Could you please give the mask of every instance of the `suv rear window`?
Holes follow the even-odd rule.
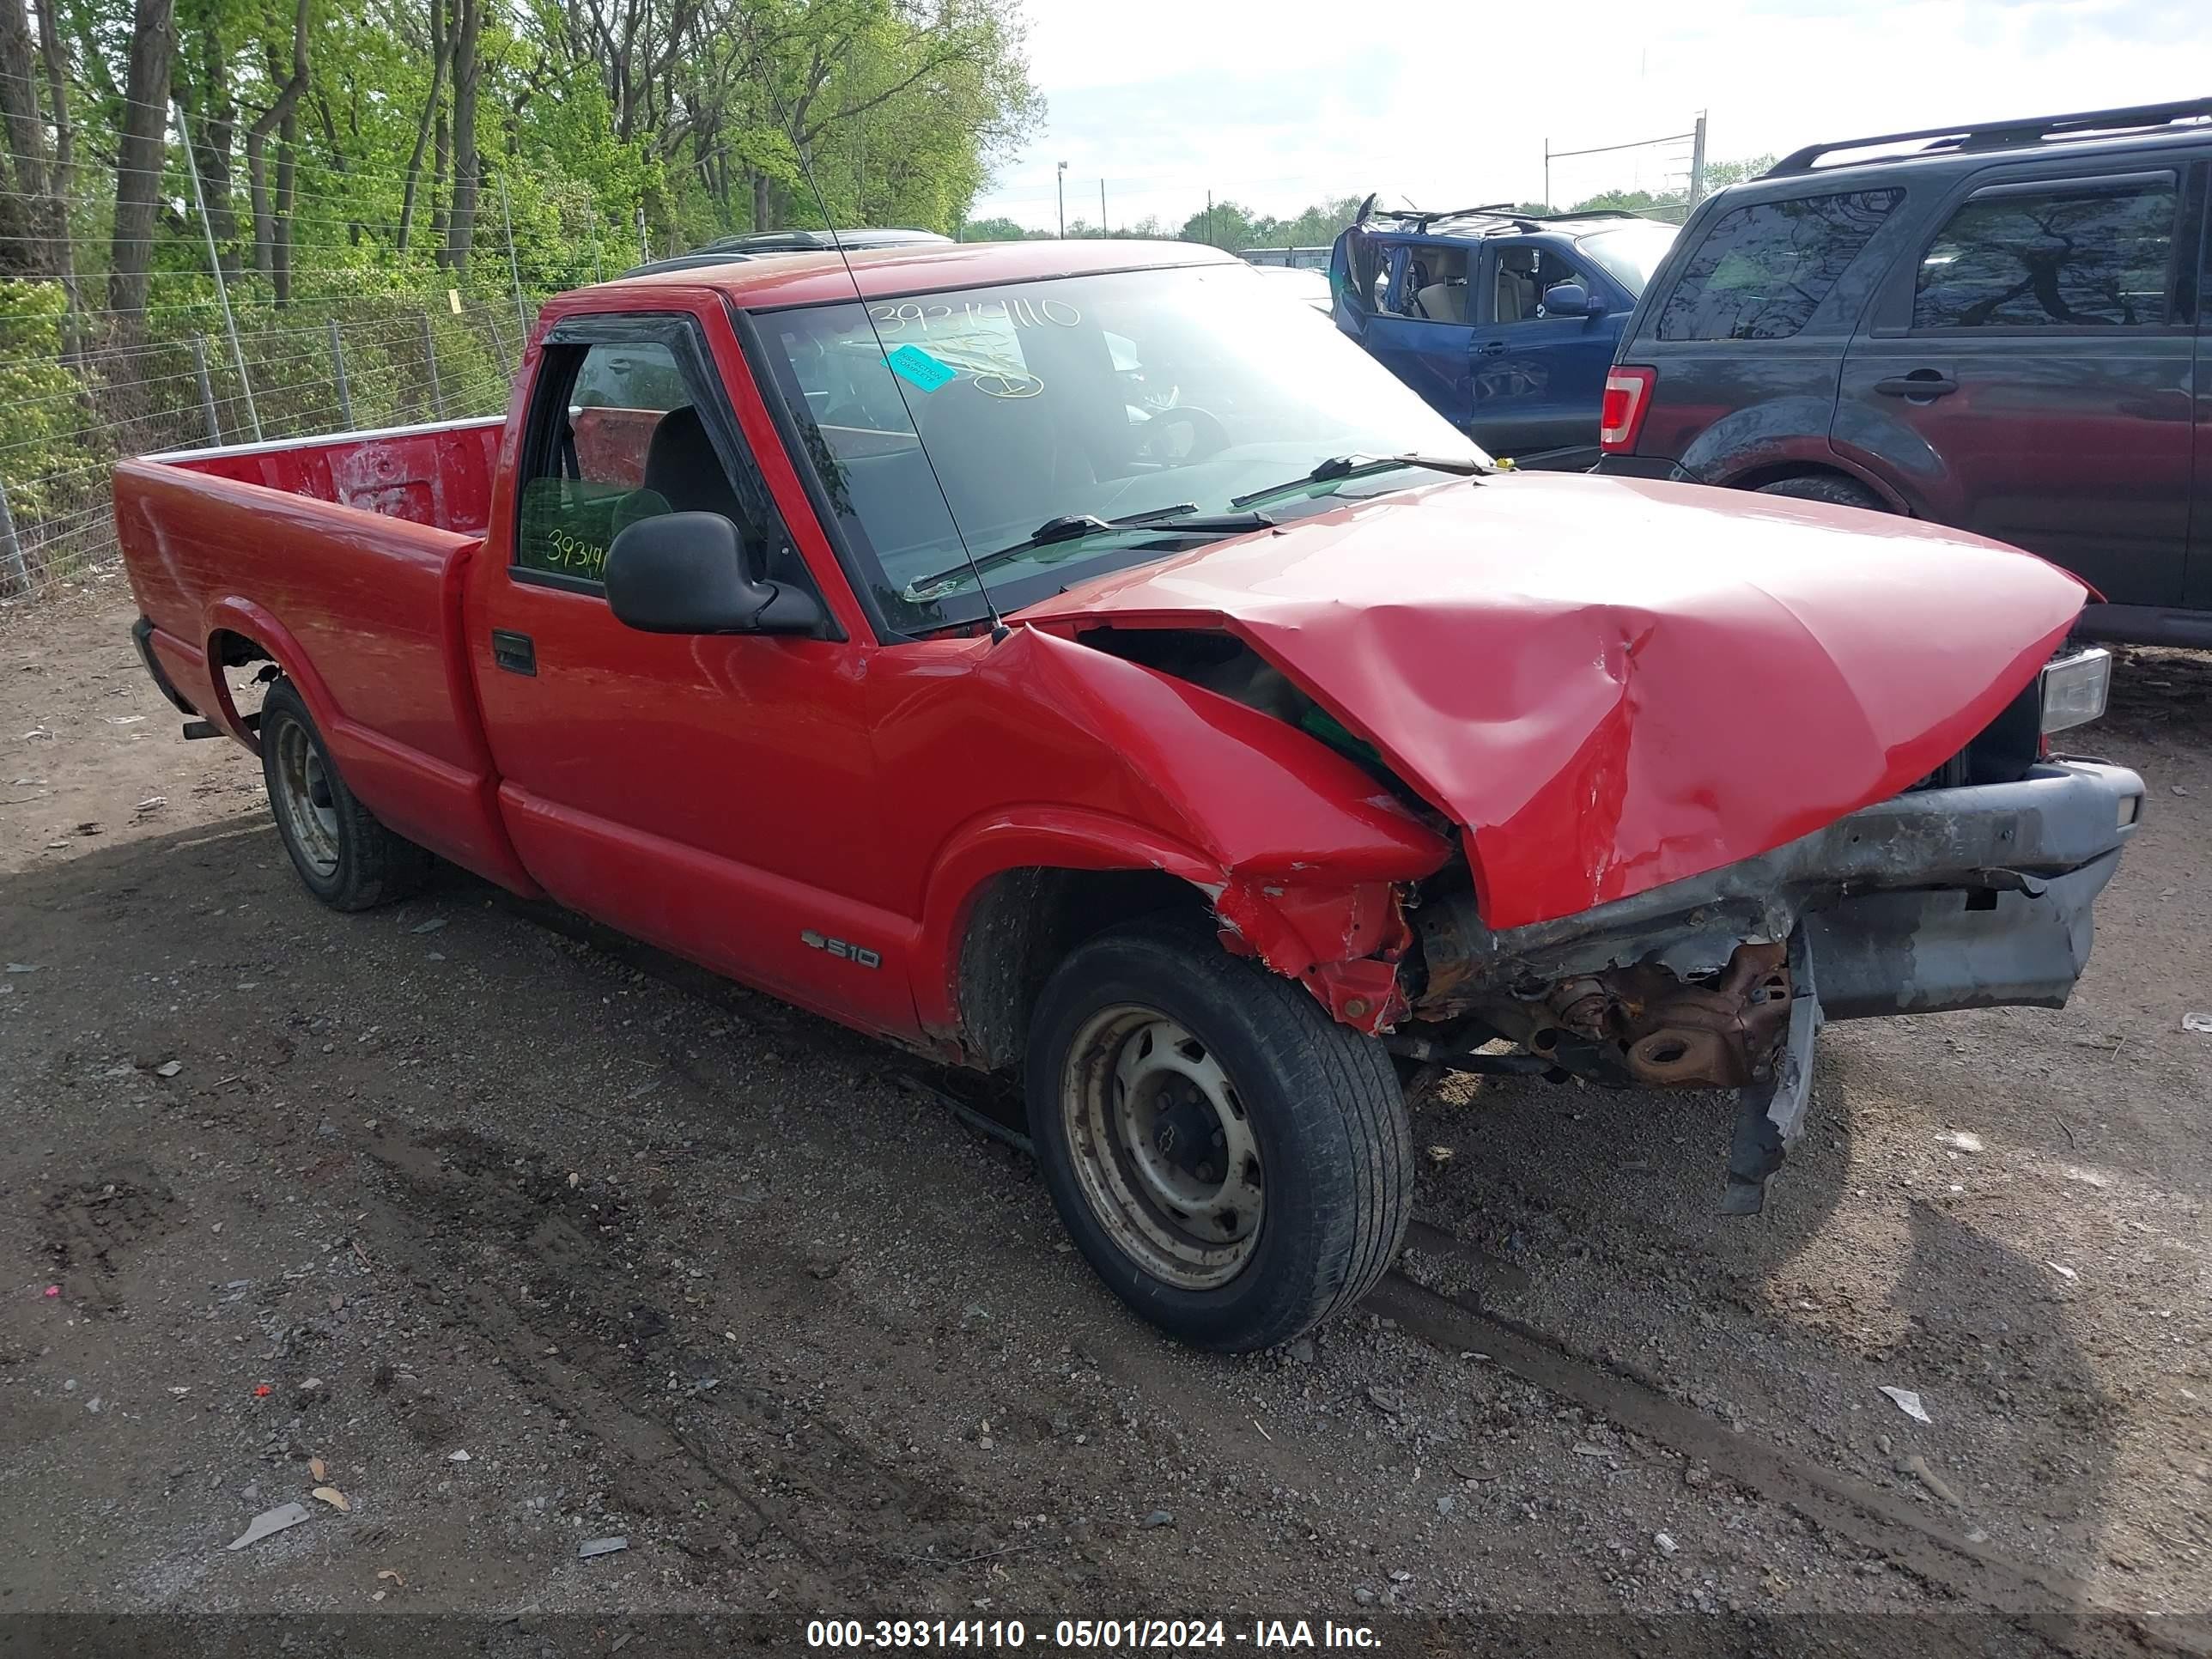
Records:
[[[1912,326],[1917,330],[1993,326],[2151,326],[2167,321],[2169,271],[2178,200],[2173,176],[2163,174],[2082,187],[1983,191],[1962,204],[1929,247],[1917,269]]]
[[[1749,204],[1726,212],[1715,222],[1689,260],[1658,314],[1658,338],[1668,341],[1781,338],[1797,334],[1902,196],[1900,189],[1883,189]]]

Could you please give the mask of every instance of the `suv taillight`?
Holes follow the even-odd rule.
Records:
[[[1656,371],[1651,367],[1618,365],[1609,370],[1604,387],[1601,414],[1600,447],[1607,454],[1630,454],[1636,450],[1642,425],[1650,406]]]

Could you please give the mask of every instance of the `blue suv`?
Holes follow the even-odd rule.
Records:
[[[1331,250],[1330,278],[1336,324],[1485,449],[1528,467],[1586,469],[1598,459],[1599,416],[1607,374],[1625,323],[1677,229],[1617,211],[1546,217],[1516,215],[1503,205],[1434,213],[1377,211],[1370,200]]]

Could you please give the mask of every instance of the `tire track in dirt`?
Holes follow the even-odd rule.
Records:
[[[621,1257],[635,1252],[648,1224],[628,1206],[614,1206],[612,1222],[580,1225],[562,1206],[580,1202],[605,1215],[604,1194],[576,1190],[537,1160],[477,1132],[442,1131],[405,1141],[388,1136],[366,1148],[416,1215],[393,1218],[393,1240],[426,1241],[441,1261],[430,1276],[456,1286],[450,1321],[491,1344],[516,1386],[554,1419],[565,1419],[610,1450],[619,1466],[613,1489],[623,1510],[661,1519],[677,1547],[707,1571],[769,1565],[780,1595],[794,1606],[851,1606],[926,1567],[962,1560],[1002,1517],[1003,1505],[981,1502],[934,1469],[906,1469],[859,1428],[805,1407],[757,1374],[759,1323],[738,1342],[693,1316],[636,1304]],[[806,1265],[797,1256],[751,1261],[760,1279],[804,1280]],[[744,1472],[750,1466],[786,1490],[774,1496]],[[893,1372],[896,1357],[886,1350],[872,1356],[878,1370]],[[419,1258],[400,1270],[426,1277]]]

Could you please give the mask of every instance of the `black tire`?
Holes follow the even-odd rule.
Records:
[[[1136,1313],[1176,1338],[1205,1349],[1242,1352],[1281,1344],[1355,1303],[1380,1279],[1397,1253],[1410,1214],[1413,1164],[1407,1110],[1391,1058],[1380,1042],[1334,1022],[1305,988],[1226,952],[1196,930],[1141,921],[1098,935],[1072,953],[1046,983],[1032,1020],[1025,1078],[1030,1127],[1045,1181],[1074,1243],[1108,1285]],[[1243,1250],[1224,1282],[1198,1286],[1176,1282],[1123,1240],[1145,1224],[1115,1218],[1114,1199],[1091,1194],[1119,1177],[1125,1194],[1144,1191],[1134,1161],[1152,1161],[1152,1146],[1121,1154],[1121,1176],[1103,1173],[1111,1158],[1087,1157],[1076,1143],[1100,1139],[1081,1128],[1088,1099],[1123,1099],[1108,1079],[1115,1038],[1093,1035],[1124,1013],[1166,1021],[1217,1064],[1242,1134],[1249,1131],[1264,1200],[1246,1239],[1219,1247],[1224,1258]],[[1175,1219],[1149,1203],[1157,1226]],[[1086,1076],[1109,1092],[1083,1093]]]
[[[271,683],[264,697],[258,732],[266,787],[279,833],[296,871],[311,893],[333,909],[352,913],[403,898],[419,890],[429,873],[431,857],[424,849],[386,830],[353,795],[331,761],[303,701],[288,679]],[[285,766],[305,759],[304,778],[286,779]]]
[[[1881,512],[1891,512],[1890,505],[1871,489],[1852,478],[1833,473],[1820,473],[1785,478],[1757,487],[1755,492]]]

